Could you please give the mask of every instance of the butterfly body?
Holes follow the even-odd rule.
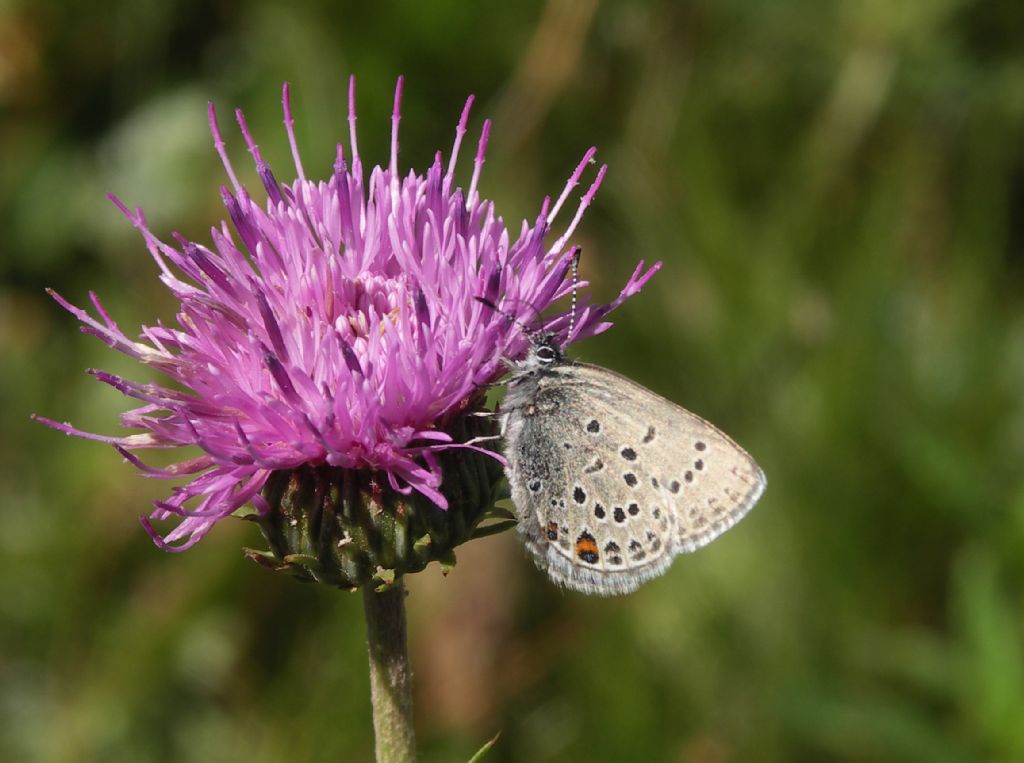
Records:
[[[750,456],[727,436],[701,418],[610,370],[568,360],[551,337],[540,337],[527,358],[513,372],[502,407],[508,477],[524,543],[539,567],[556,583],[573,590],[600,595],[625,594],[666,571],[675,555],[699,549],[739,521],[760,497],[765,485],[764,474]]]

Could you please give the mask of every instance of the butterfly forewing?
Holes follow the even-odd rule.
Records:
[[[673,553],[692,551],[708,543],[741,519],[760,497],[765,485],[765,475],[751,457],[730,438],[704,419],[612,371],[588,364],[575,364],[573,374],[588,397],[610,422],[612,432],[628,431],[639,445],[624,442],[623,447],[632,447],[645,465],[641,470],[653,486],[654,481],[670,507],[676,524]]]

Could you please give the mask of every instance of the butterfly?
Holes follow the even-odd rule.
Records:
[[[514,365],[500,410],[505,445],[506,473],[517,515],[520,533],[531,556],[552,581],[568,589],[603,596],[629,593],[667,570],[676,555],[700,549],[737,523],[759,499],[767,485],[764,473],[747,452],[709,422],[609,369],[569,360],[552,333],[532,338],[527,359]]]

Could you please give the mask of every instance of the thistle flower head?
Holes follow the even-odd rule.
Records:
[[[545,198],[535,219],[512,233],[478,189],[491,124],[484,121],[467,190],[456,185],[455,173],[473,98],[465,104],[447,160],[439,153],[424,174],[398,171],[401,78],[395,92],[389,164],[365,172],[357,145],[354,82],[349,82],[349,147],[339,144],[332,174],[325,180],[307,179],[297,148],[287,84],[283,94],[284,119],[297,179],[281,184],[264,160],[239,110],[235,115],[267,197],[257,201],[236,177],[211,104],[208,123],[229,182],[221,191],[228,219],[211,229],[211,246],[177,237],[170,244],[152,234],[143,214],[110,197],[143,236],[163,283],[180,303],[175,325],[143,325],[139,339],[129,339],[92,293],[93,314],[54,294],[56,300],[83,323],[81,329],[166,376],[172,384],[140,383],[94,369],[92,375],[141,403],[121,416],[121,425],[141,432],[119,436],[96,435],[47,419],[40,420],[65,433],[109,443],[148,477],[186,479],[142,521],[156,543],[167,550],[184,550],[199,540],[220,520],[249,503],[263,516],[271,510],[262,492],[273,474],[314,467],[373,471],[397,494],[418,493],[443,510],[449,502],[441,488],[448,451],[469,447],[454,422],[482,402],[482,387],[502,377],[505,358],[522,358],[530,341],[516,322],[557,334],[566,344],[607,329],[606,314],[640,289],[658,266],[643,271],[642,262],[614,301],[594,305],[582,290],[572,326],[565,309],[538,319],[573,287],[567,276],[574,251],[569,242],[607,170],[601,165],[564,228],[552,228],[596,153],[588,149],[554,203]],[[136,455],[140,449],[197,446],[201,454],[164,468],[149,467]],[[170,519],[177,523],[163,536],[150,521]]]

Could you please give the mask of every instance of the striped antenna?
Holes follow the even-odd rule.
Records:
[[[572,272],[572,280],[571,303],[569,325],[568,332],[566,336],[566,343],[571,342],[576,320],[577,295],[578,275],[578,267],[581,255],[581,247],[576,247],[571,266]]]
[[[480,296],[475,296],[474,300],[494,311],[519,328],[527,338],[533,343],[533,338],[536,332],[528,327],[513,314],[504,310],[491,300]]]

